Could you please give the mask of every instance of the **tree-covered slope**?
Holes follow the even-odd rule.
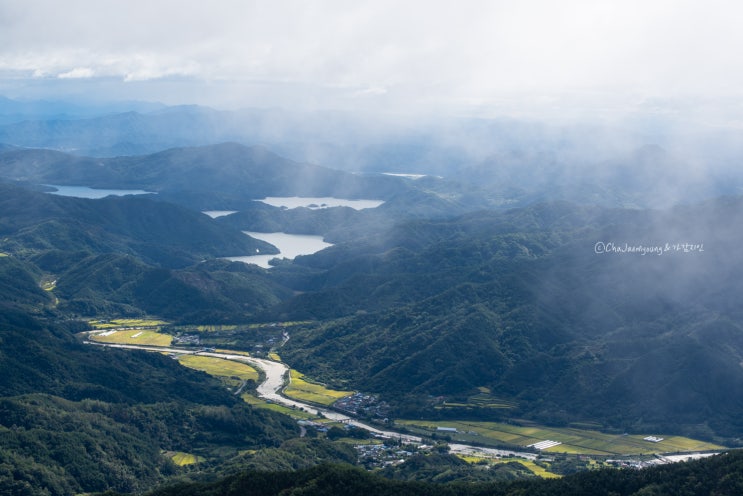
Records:
[[[210,209],[249,205],[251,200],[272,196],[306,196],[315,197],[334,196],[342,198],[387,198],[410,189],[408,183],[400,178],[381,175],[357,175],[310,164],[298,163],[275,154],[262,147],[249,147],[235,143],[224,143],[216,145],[170,149],[147,155],[104,158],[79,157],[55,151],[16,149],[0,153],[0,178],[39,184],[82,185],[103,188],[137,188],[158,192],[163,199],[195,208]]]
[[[81,343],[71,333],[86,326],[39,309],[28,302],[4,302],[0,307],[0,429],[0,491],[4,494],[45,494],[66,495],[110,489],[122,491],[142,491],[179,472],[162,452],[167,450],[197,453],[210,459],[228,459],[243,450],[277,446],[298,433],[296,425],[287,417],[267,411],[254,410],[224,389],[221,383],[204,373],[182,367],[176,361],[160,354],[106,349]]]
[[[60,299],[58,309],[63,312],[84,316],[109,315],[156,315],[176,322],[199,323],[239,322],[251,319],[257,314],[290,296],[289,290],[269,280],[263,269],[242,263],[222,260],[211,260],[180,270],[152,267],[128,255],[105,254],[87,256],[53,273],[56,279],[55,295]],[[40,265],[51,270],[55,267]]]
[[[286,495],[320,496],[327,495],[405,495],[512,496],[528,494],[538,496],[637,496],[649,494],[660,496],[674,496],[682,494],[731,496],[739,494],[743,489],[743,455],[738,451],[702,460],[638,470],[601,470],[584,472],[559,479],[545,480],[534,479],[507,483],[440,484],[394,481],[350,467],[325,465],[296,472],[273,473],[261,472],[247,472],[215,482],[167,487],[150,492],[150,496],[190,495],[211,496],[263,496]]]
[[[171,267],[181,267],[207,258],[254,253],[259,250],[265,253],[276,253],[275,248],[264,242],[253,239],[236,230],[218,224],[206,216],[174,205],[138,197],[108,198],[94,200],[64,197],[33,192],[7,184],[0,184],[0,233],[3,237],[0,250],[20,256],[28,256],[53,249],[67,251],[86,251],[90,253],[120,252],[135,255],[148,262]]]
[[[716,432],[736,437],[741,432],[743,331],[738,303],[743,258],[738,250],[743,204],[740,199],[726,198],[706,204],[662,212],[612,210],[552,204],[499,213],[481,213],[449,220],[407,223],[354,244],[342,244],[297,262],[318,272],[301,283],[311,290],[276,308],[295,318],[323,318],[326,322],[293,336],[281,355],[297,368],[362,389],[378,392],[398,400],[399,413],[427,410],[428,414],[446,415],[447,410],[434,409],[430,396],[442,396],[462,403],[480,387],[488,387],[495,396],[517,405],[514,410],[472,410],[468,414],[522,416],[558,423],[591,419],[622,429],[685,429],[698,435]]]

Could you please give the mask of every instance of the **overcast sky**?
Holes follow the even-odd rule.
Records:
[[[735,124],[743,121],[743,58],[743,3],[737,1],[631,0],[408,1],[214,0],[209,2],[182,0],[0,0],[0,91],[9,97],[46,98],[81,96],[142,99],[167,103],[201,103],[220,107],[257,106],[351,109],[381,109],[430,113],[455,112],[482,115],[612,115],[632,112],[709,119],[711,123]]]

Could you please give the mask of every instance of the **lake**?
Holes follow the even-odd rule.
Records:
[[[157,193],[140,190],[110,189],[96,189],[84,186],[72,186],[50,185],[45,185],[56,189],[56,191],[48,192],[56,195],[92,199],[98,199],[110,196],[141,195],[144,194],[155,194]]]
[[[400,173],[384,172],[383,175],[393,176],[397,177],[401,177],[415,180],[420,179],[427,176],[424,174],[420,174]]]
[[[234,210],[210,210],[208,211],[202,211],[204,214],[212,218],[216,218],[232,214],[238,212]]]
[[[305,235],[289,234],[281,232],[269,233],[261,233],[244,231],[247,235],[267,242],[275,246],[280,250],[280,254],[240,256],[232,257],[223,257],[229,260],[255,264],[265,268],[270,268],[269,261],[274,258],[281,258],[294,259],[296,256],[313,254],[325,248],[332,246],[332,244],[324,242],[322,236],[316,235]]]
[[[259,201],[275,207],[283,207],[291,209],[302,207],[313,209],[317,209],[344,206],[359,210],[378,207],[385,202],[381,200],[372,200],[364,199],[356,200],[342,199],[330,197],[267,197]]]

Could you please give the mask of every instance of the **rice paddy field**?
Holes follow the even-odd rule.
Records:
[[[168,324],[164,321],[151,319],[113,319],[104,321],[96,320],[92,320],[87,323],[95,330],[100,330],[124,328],[133,328],[137,327],[144,328],[151,328]]]
[[[169,452],[171,451],[163,453],[167,456],[178,466],[183,466],[195,464],[206,460],[202,457],[198,456],[188,453],[182,452]]]
[[[548,479],[561,478],[561,476],[557,474],[548,471],[543,467],[530,460],[519,459],[515,461],[523,466],[537,476]],[[491,460],[491,463],[509,463],[515,460],[500,460],[496,462]]]
[[[514,402],[506,400],[493,396],[490,389],[485,387],[479,387],[479,393],[468,398],[466,403],[450,402],[444,402],[443,404],[436,406],[436,409],[457,408],[462,408],[470,410],[475,409],[508,409],[513,408],[517,405]]]
[[[218,332],[233,331],[237,329],[237,325],[197,325],[196,328],[198,332]]]
[[[172,336],[149,330],[140,330],[136,329],[130,330],[120,330],[112,329],[107,331],[90,335],[90,340],[104,343],[127,344],[159,346],[170,346],[172,340]]]
[[[542,464],[538,464],[533,461],[520,458],[493,458],[495,457],[484,458],[476,456],[464,455],[457,454],[456,456],[470,464],[484,464],[491,467],[499,464],[516,463],[520,464],[524,469],[541,478],[550,479],[561,478],[561,475],[551,472],[544,465],[549,467],[549,463],[542,462]]]
[[[353,394],[351,391],[339,391],[328,389],[323,385],[307,381],[305,377],[299,372],[295,370],[290,370],[290,382],[283,391],[284,395],[299,401],[306,401],[326,406],[330,405],[341,398]]]
[[[249,352],[236,350],[222,349],[217,348],[216,350],[215,348],[215,352],[220,353],[238,355],[247,356],[247,357],[251,356]]]
[[[214,357],[195,355],[182,355],[178,359],[181,364],[192,369],[200,370],[217,377],[236,378],[243,380],[251,380],[258,381],[259,377],[259,373],[252,367],[246,364]]]
[[[398,420],[397,424],[408,428],[412,432],[431,435],[439,427],[457,428],[457,433],[446,433],[456,441],[498,445],[508,445],[524,447],[547,440],[562,443],[541,451],[545,453],[562,453],[604,456],[615,455],[632,455],[660,453],[721,450],[723,446],[678,436],[665,436],[656,433],[652,435],[662,439],[659,443],[644,440],[648,435],[607,434],[599,431],[573,428],[553,428],[541,426],[521,426],[502,423],[487,422]]]

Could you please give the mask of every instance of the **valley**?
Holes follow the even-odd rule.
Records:
[[[743,480],[743,63],[734,55],[743,44],[743,2],[472,1],[465,2],[371,1],[68,2],[0,0],[0,496],[742,496]]]
[[[263,149],[227,143],[102,160],[40,150],[0,150],[0,296],[3,300],[1,364],[9,378],[2,392],[8,420],[0,431],[0,453],[20,469],[5,482],[45,488],[61,483],[59,494],[101,491],[142,492],[176,479],[195,483],[249,470],[300,472],[322,463],[352,464],[392,479],[461,483],[547,478],[613,466],[651,466],[733,450],[741,445],[743,319],[736,295],[740,294],[743,199],[718,195],[701,202],[662,209],[604,207],[551,199],[518,206],[446,179],[344,173],[285,159]],[[67,416],[112,453],[105,463],[133,472],[90,480],[80,475],[96,461],[95,449],[72,459],[60,453],[85,441],[71,434],[47,444],[32,444],[33,436],[47,436]],[[80,198],[46,193],[43,184],[78,183],[94,170],[99,175],[88,183],[111,191],[154,191],[158,194]],[[598,253],[601,246],[704,246],[704,250],[669,249],[660,256],[639,249]],[[351,204],[332,205],[332,198],[351,198]],[[24,446],[43,446],[36,455]],[[119,442],[132,450],[111,450]],[[299,244],[294,253],[283,242]],[[266,258],[256,265],[255,252]]]
[[[609,434],[579,428],[557,429],[531,424],[521,426],[517,423],[505,424],[451,420],[435,422],[400,420],[380,422],[381,419],[371,419],[374,423],[365,422],[339,412],[337,407],[328,409],[338,399],[349,396],[354,392],[326,391],[323,396],[299,394],[304,389],[291,385],[301,379],[301,375],[281,362],[223,351],[217,352],[208,350],[157,345],[153,342],[132,344],[136,338],[122,331],[113,342],[99,333],[89,334],[89,344],[150,351],[185,357],[178,360],[184,365],[206,371],[211,375],[226,378],[249,378],[235,368],[222,365],[217,368],[188,364],[211,357],[237,363],[247,363],[261,371],[264,380],[255,389],[256,395],[264,400],[303,412],[297,417],[302,421],[311,419],[325,423],[325,418],[341,426],[351,426],[365,430],[378,437],[418,445],[444,439],[452,442],[451,449],[453,453],[479,453],[481,458],[514,458],[534,461],[555,454],[584,455],[603,463],[611,457],[622,457],[626,464],[640,464],[642,459],[663,460],[667,455],[687,453],[690,458],[704,452],[708,456],[723,450],[724,446],[676,436],[660,438],[646,435]],[[527,452],[504,449],[505,446],[528,448],[546,439],[556,439],[552,446]],[[401,430],[391,431],[384,428],[383,424],[392,425]],[[250,379],[257,380],[257,376],[249,375]],[[475,444],[471,445],[461,444],[468,441]]]

